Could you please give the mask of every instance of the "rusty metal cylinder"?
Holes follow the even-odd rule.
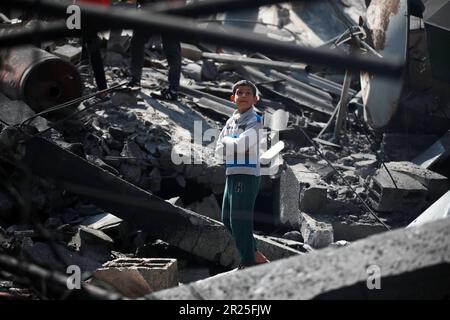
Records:
[[[8,49],[0,51],[0,90],[11,99],[24,101],[36,112],[40,112],[48,108],[80,97],[82,93],[82,82],[80,74],[73,64],[52,54],[38,48],[30,46]]]

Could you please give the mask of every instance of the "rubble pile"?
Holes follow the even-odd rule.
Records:
[[[233,84],[240,79],[253,80],[261,95],[255,109],[263,116],[269,138],[262,157],[269,160],[255,207],[255,233],[258,249],[272,261],[299,255],[276,263],[277,268],[286,264],[303,275],[322,264],[328,253],[340,264],[339,251],[351,260],[342,270],[351,267],[353,251],[363,259],[367,247],[375,248],[381,236],[360,240],[389,229],[404,228],[450,190],[448,166],[448,125],[441,124],[416,138],[393,124],[386,130],[372,130],[367,124],[359,77],[351,81],[347,94],[351,97],[342,132],[332,133],[336,108],[342,99],[344,70],[300,66],[294,61],[202,43],[182,44],[182,76],[178,102],[152,99],[151,92],[166,86],[167,64],[158,37],[152,37],[147,41],[141,89],[137,90],[119,88],[111,91],[107,100],[91,106],[88,100],[61,113],[36,114],[41,111],[14,96],[0,95],[0,128],[0,251],[64,274],[68,265],[77,265],[83,273],[83,281],[129,298],[190,297],[185,284],[212,277],[193,286],[207,297],[210,293],[205,289],[217,273],[229,270],[238,264],[237,252],[231,237],[220,222],[226,169],[214,156],[215,140],[235,106],[228,100]],[[261,8],[255,33],[272,33],[283,40],[312,47],[323,45],[347,29],[335,16],[328,18],[322,13],[331,8],[327,2],[299,7],[289,4]],[[110,87],[128,81],[131,33],[125,30],[101,33],[106,78]],[[86,95],[96,91],[92,71],[81,56],[81,43],[76,39],[67,39],[49,47],[49,53],[77,68]],[[11,273],[3,272],[0,265],[0,296],[40,299],[35,292],[28,292]],[[324,290],[310,287],[302,297],[316,298],[333,296],[340,289],[344,295],[352,292],[348,284],[331,282]],[[345,1],[344,15],[355,21],[366,11],[364,1]],[[386,250],[400,250],[408,233],[398,231],[388,236],[400,241],[392,248],[386,243]],[[430,260],[426,266],[413,264],[412,272],[432,278],[425,269],[437,266]],[[375,259],[396,270],[388,254],[380,253]],[[256,280],[260,274],[248,272],[249,287],[263,285]],[[261,298],[296,297],[300,294],[279,292]],[[431,244],[430,230],[443,231],[435,225],[421,231]],[[216,293],[211,284],[212,296],[235,297],[233,292]],[[414,263],[416,255],[409,248],[408,259]],[[154,292],[179,286],[160,295]],[[310,261],[304,269],[299,267],[304,261]],[[62,119],[77,109],[78,114]],[[443,255],[448,253],[444,247],[439,247]],[[416,140],[406,146],[403,141]]]

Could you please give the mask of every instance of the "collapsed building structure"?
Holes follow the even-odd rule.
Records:
[[[19,285],[18,275],[26,276],[32,284],[54,273],[64,278],[68,266],[78,266],[84,274],[81,296],[104,299],[131,298],[276,298],[408,298],[448,296],[450,286],[438,279],[448,279],[449,261],[448,221],[422,226],[423,221],[449,216],[449,124],[448,85],[433,76],[424,20],[410,15],[412,8],[407,0],[387,1],[373,0],[369,6],[357,0],[335,3],[327,1],[278,3],[274,1],[261,1],[257,21],[246,21],[247,33],[232,36],[220,16],[203,18],[229,9],[230,1],[218,1],[214,7],[202,2],[176,8],[160,6],[143,13],[118,14],[118,9],[82,8],[87,18],[106,17],[98,26],[103,39],[107,79],[111,88],[111,100],[92,106],[83,102],[95,94],[90,68],[81,62],[81,48],[77,37],[56,20],[40,24],[41,47],[5,48],[9,44],[25,42],[34,25],[7,19],[1,26],[0,138],[2,187],[0,191],[0,249],[1,293],[10,298],[38,298],[40,291]],[[271,137],[261,158],[265,172],[255,210],[255,228],[258,247],[277,268],[291,268],[280,277],[267,273],[263,265],[244,272],[215,274],[235,268],[239,260],[233,241],[220,221],[220,207],[225,179],[225,168],[213,158],[214,135],[234,109],[228,98],[232,84],[243,77],[256,83],[262,97],[256,106]],[[166,80],[166,67],[158,39],[152,38],[147,42],[141,91],[135,92],[119,90],[127,76],[131,28],[153,27],[160,32],[178,30],[183,37],[181,99],[177,103],[154,100],[149,94]],[[365,281],[364,274],[338,280],[333,270],[363,270],[367,261],[388,271],[389,290],[379,295],[371,293],[361,296],[354,289]],[[40,1],[51,14],[65,16],[64,2]],[[250,290],[244,291],[222,291],[224,281],[240,283]],[[55,281],[51,297],[60,297],[66,290],[64,281]],[[197,18],[194,25],[178,23],[167,14]],[[408,291],[406,285],[416,274],[422,290]],[[306,278],[315,278],[306,290],[296,293],[294,285],[308,286]],[[31,1],[6,1],[25,10]],[[267,295],[256,294],[261,286],[277,288]],[[318,271],[315,267],[332,255],[334,261]],[[119,20],[125,30],[107,31]],[[377,236],[372,235],[409,226],[414,231],[400,230]],[[42,273],[31,272],[27,265],[39,265]],[[410,250],[426,242],[424,250]],[[393,262],[390,251],[399,253]],[[396,267],[402,261],[404,269]]]

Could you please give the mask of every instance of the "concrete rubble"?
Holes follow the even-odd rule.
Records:
[[[178,102],[155,100],[151,94],[167,85],[167,64],[159,37],[151,37],[146,44],[141,88],[137,90],[111,90],[106,100],[89,107],[91,100],[74,103],[55,113],[48,108],[97,91],[92,68],[84,59],[81,41],[75,37],[55,40],[11,57],[9,49],[0,51],[0,109],[0,255],[7,254],[55,272],[65,273],[68,265],[78,265],[83,275],[83,282],[130,299],[346,299],[443,298],[449,295],[449,221],[441,211],[448,209],[450,167],[449,162],[450,97],[448,85],[423,77],[429,65],[424,30],[410,31],[411,62],[395,112],[383,114],[384,127],[373,129],[365,114],[367,105],[360,89],[365,79],[354,76],[347,91],[350,101],[340,132],[333,132],[345,85],[345,70],[266,55],[243,48],[229,48],[207,43],[182,43],[182,69]],[[215,138],[236,108],[229,98],[233,84],[242,78],[255,82],[261,97],[254,109],[263,116],[267,137],[262,145],[261,167],[265,171],[255,205],[254,232],[257,248],[272,262],[268,265],[231,273],[240,261],[234,241],[220,221],[226,168],[214,157]],[[252,30],[255,34],[302,46],[350,52],[349,42],[334,45],[348,29],[348,23],[357,25],[368,9],[364,0],[348,0],[341,2],[285,3],[261,7]],[[99,32],[108,88],[130,79],[131,30]],[[45,64],[49,77],[28,59],[31,51],[64,67],[73,82],[58,85],[61,75]],[[369,265],[377,265],[383,269],[383,292],[365,290],[366,270]],[[14,292],[27,299],[38,299],[18,282],[5,278],[0,271],[0,296]],[[17,27],[12,21],[0,23],[0,37]],[[13,67],[18,56],[28,71]],[[7,80],[14,76],[24,80],[16,84]],[[206,28],[218,22],[198,22]],[[36,86],[26,86],[30,78]]]
[[[202,280],[186,286],[162,291],[147,296],[148,299],[170,299],[191,300],[204,299],[231,300],[235,299],[254,300],[289,299],[295,300],[304,299],[368,299],[372,300],[385,299],[444,299],[450,292],[450,246],[448,229],[450,225],[450,219],[447,219],[407,230],[398,230],[373,236],[353,243],[346,247],[338,249],[332,248],[317,251],[313,254],[290,258],[267,265],[254,267],[242,272],[232,272],[216,278]],[[370,290],[368,284],[377,285],[375,281],[371,283],[367,275],[373,275],[377,270],[381,270],[380,286],[383,290]]]

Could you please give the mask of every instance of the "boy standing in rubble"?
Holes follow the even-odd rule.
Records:
[[[222,208],[222,222],[234,238],[241,260],[240,269],[268,261],[256,248],[256,242],[253,235],[253,225],[254,205],[259,188],[260,178],[259,149],[261,129],[263,128],[262,119],[256,112],[254,106],[258,100],[257,90],[255,85],[249,81],[242,80],[233,85],[231,99],[236,105],[237,109],[226,123],[219,136],[216,146],[216,155],[225,160],[226,172],[226,182],[224,192]]]

